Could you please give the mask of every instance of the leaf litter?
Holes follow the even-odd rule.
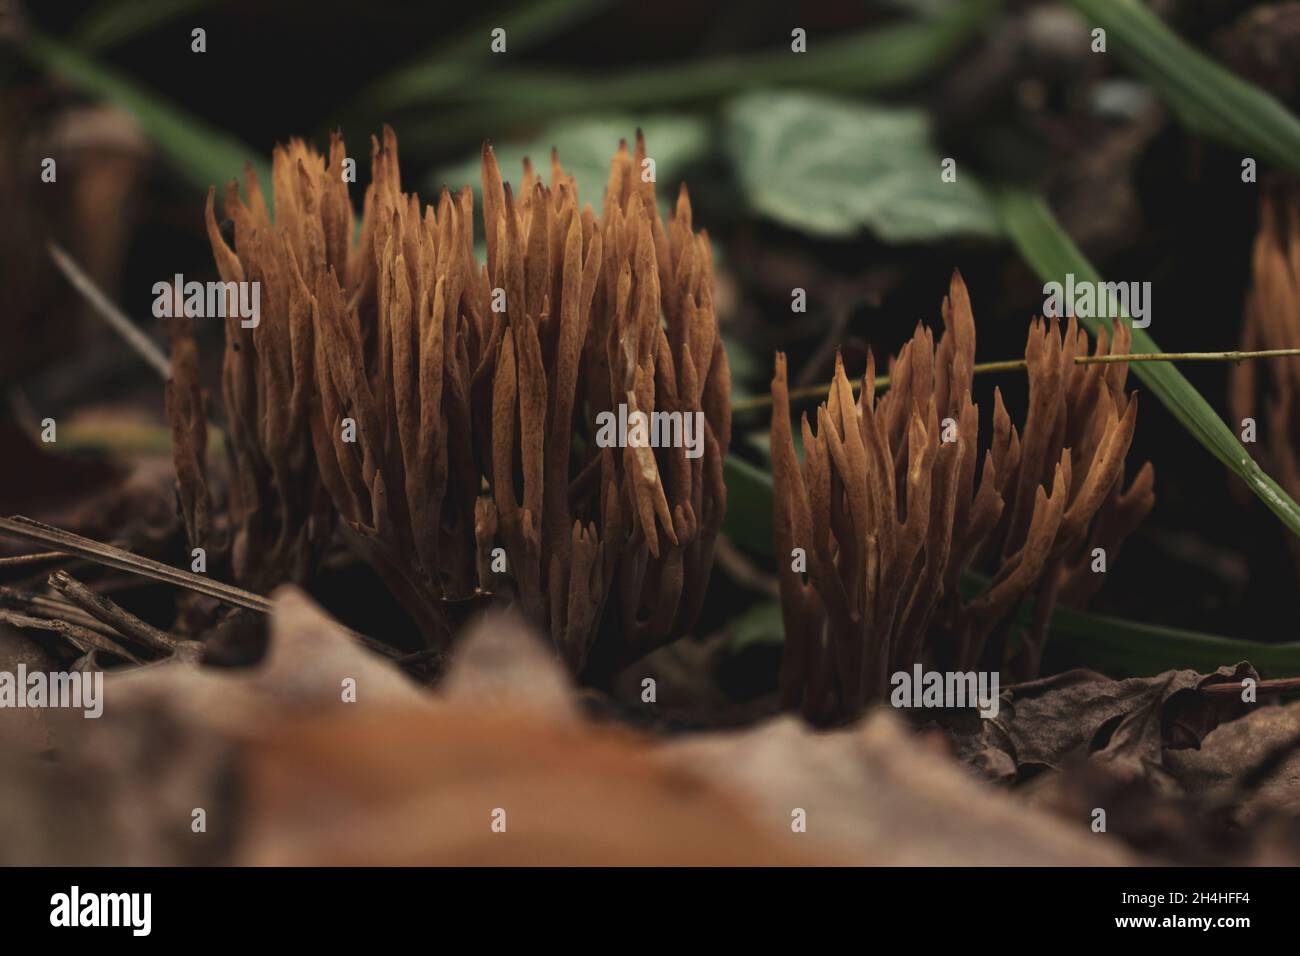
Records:
[[[852,726],[821,733],[790,715],[761,720],[743,729],[707,730],[667,737],[589,716],[564,667],[540,636],[506,612],[482,617],[458,645],[446,676],[433,688],[421,686],[392,661],[369,651],[298,588],[286,584],[274,594],[264,659],[251,667],[225,668],[179,658],[108,672],[102,720],[49,710],[48,740],[7,747],[0,785],[0,851],[5,863],[507,864],[768,864],[1119,865],[1160,860],[1113,834],[1096,834],[1066,811],[1100,786],[1071,762],[1083,759],[1109,785],[1171,780],[1185,817],[1253,761],[1223,731],[1251,720],[1296,720],[1294,707],[1247,708],[1231,696],[1198,694],[1199,687],[1254,673],[1244,664],[1209,675],[1180,672],[1121,682],[1078,671],[1006,689],[1002,713],[964,743],[953,730],[912,728],[888,709],[873,710]],[[1007,768],[1038,768],[1037,787],[980,780],[981,754],[1000,754]],[[1253,806],[1253,819],[1277,826],[1289,805],[1272,797]],[[1238,855],[1267,852],[1242,830]],[[206,833],[191,830],[195,807],[206,810]],[[9,642],[4,665],[33,650]],[[506,834],[490,829],[495,810],[505,811]],[[806,833],[791,828],[795,810],[805,813]],[[1044,795],[1043,777],[1056,778],[1056,794]],[[342,687],[355,681],[355,702],[345,702]],[[1199,762],[1183,756],[1205,740]]]

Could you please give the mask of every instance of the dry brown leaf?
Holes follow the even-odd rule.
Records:
[[[1091,671],[1075,670],[1010,687],[1002,693],[998,715],[981,723],[977,739],[964,744],[969,762],[995,777],[1009,781],[1019,774],[1044,769],[1059,770],[1072,760],[1090,759],[1106,765],[1117,777],[1148,778],[1161,785],[1168,780],[1163,766],[1165,751],[1198,747],[1203,737],[1221,723],[1241,717],[1249,708],[1238,695],[1198,693],[1199,689],[1216,684],[1240,684],[1245,678],[1259,679],[1253,668],[1245,662],[1205,675],[1189,670],[1168,672],[1152,677],[1114,680]]]
[[[665,752],[674,761],[744,794],[755,817],[791,848],[809,844],[821,851],[842,855],[856,865],[998,866],[1121,865],[1137,862],[1121,845],[1028,808],[1018,797],[975,780],[947,757],[943,745],[929,747],[887,710],[875,710],[852,727],[823,734],[788,715],[746,731],[699,736],[668,745]],[[797,808],[806,811],[807,833],[791,832],[792,812]]]
[[[1211,801],[1231,800],[1234,818],[1241,826],[1249,826],[1264,813],[1275,813],[1300,819],[1300,701],[1283,706],[1261,706],[1237,720],[1222,724],[1206,735],[1199,748],[1171,751],[1165,755],[1165,765],[1189,794]],[[1291,748],[1262,779],[1243,789],[1241,781],[1281,750]]]
[[[653,742],[624,732],[544,721],[525,711],[487,712],[479,710],[395,711],[294,722],[267,735],[248,751],[246,768],[252,816],[239,862],[282,865],[796,865],[837,859],[787,846],[750,820],[742,805],[721,788],[657,758]],[[495,810],[504,810],[505,832],[492,832]]]
[[[40,709],[0,708],[0,750],[20,751],[26,753],[36,753],[47,748],[49,741],[45,711]],[[58,669],[59,661],[38,638],[0,624],[0,672],[16,674],[21,665],[29,672],[50,672]]]

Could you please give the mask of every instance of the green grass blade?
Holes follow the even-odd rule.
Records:
[[[702,59],[687,63],[634,69],[620,74],[599,77],[540,69],[498,69],[475,79],[473,86],[454,91],[466,109],[438,118],[452,130],[543,118],[576,110],[656,108],[714,100],[762,85],[801,86],[860,92],[899,86],[922,76],[947,57],[985,22],[1003,0],[965,0],[935,16],[881,27],[841,37],[812,37],[808,54],[793,54],[787,47],[779,51]],[[447,87],[429,89],[411,84],[400,101],[390,100],[386,105],[409,106],[439,98]]]
[[[87,53],[100,51],[183,16],[211,5],[212,0],[102,0],[79,20],[75,42],[78,48]]]
[[[1300,535],[1300,507],[1250,456],[1228,426],[1174,365],[1163,361],[1131,364],[1130,371],[1165,405],[1190,434],[1245,483],[1293,533]],[[1045,281],[1064,281],[1066,273],[1073,273],[1076,280],[1101,281],[1098,273],[1063,231],[1042,199],[1018,189],[1004,188],[990,191],[1007,233],[1029,265]],[[1133,329],[1132,352],[1160,352],[1158,344],[1142,329]],[[1079,318],[1093,332],[1109,324],[1109,319]]]
[[[1088,667],[1113,676],[1147,676],[1173,669],[1192,668],[1205,672],[1243,659],[1248,660],[1267,677],[1300,675],[1300,642],[1270,644],[1103,616],[1058,605],[1050,619],[1045,663],[1053,670],[1075,667]],[[724,466],[728,490],[728,512],[723,528],[734,542],[756,553],[771,554],[773,482],[769,474],[731,455]],[[757,606],[737,623],[737,637],[743,643],[781,641],[782,635],[777,606],[764,603]],[[988,580],[970,573],[963,576],[962,591],[968,595],[981,590]],[[1028,626],[1034,605],[1029,601],[1018,610],[1017,622]]]
[[[1186,43],[1143,4],[1130,0],[1069,0],[1091,23],[1106,30],[1107,42],[1140,74],[1191,128],[1235,147],[1242,148],[1294,172],[1300,172],[1300,122],[1275,98],[1243,80]]]
[[[432,100],[479,72],[478,64],[493,55],[490,48],[491,31],[499,26],[506,30],[507,52],[514,53],[554,36],[609,5],[613,0],[534,0],[507,11],[497,14],[467,30],[451,41],[442,43],[410,63],[372,82],[354,101],[355,106],[364,106],[369,110],[389,111]]]
[[[26,49],[36,62],[91,94],[102,97],[131,113],[147,136],[174,161],[182,173],[201,189],[222,184],[241,175],[246,162],[251,163],[265,191],[271,186],[270,167],[254,150],[228,134],[192,116],[130,80],[100,65],[79,51],[46,36],[32,32]]]
[[[1205,673],[1244,659],[1250,661],[1263,676],[1273,678],[1300,675],[1300,642],[1270,644],[1136,622],[1059,607],[1053,612],[1045,655],[1048,667],[1053,670],[1086,667],[1114,676],[1149,676],[1173,669],[1191,668]]]

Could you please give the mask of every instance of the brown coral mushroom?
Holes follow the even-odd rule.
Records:
[[[776,499],[775,541],[787,638],[781,676],[784,700],[822,723],[849,717],[887,695],[891,674],[919,662],[961,671],[982,665],[1024,676],[1037,672],[1051,607],[1058,600],[1083,601],[1100,582],[1089,566],[1093,548],[1105,548],[1109,559],[1153,504],[1150,464],[1123,490],[1123,464],[1136,420],[1136,399],[1123,392],[1126,364],[1076,366],[1074,357],[1087,351],[1087,336],[1071,319],[1063,337],[1056,322],[1033,324],[1026,349],[1030,388],[1028,419],[1019,433],[996,392],[992,442],[978,468],[978,410],[970,398],[976,330],[965,285],[955,273],[943,311],[945,330],[936,347],[930,332],[920,327],[890,366],[890,389],[876,399],[874,361],[870,358],[858,399],[839,361],[827,401],[818,409],[816,430],[803,416],[804,463],[795,454],[784,356],[778,355],[773,383],[772,449]],[[958,586],[965,571],[984,569],[993,575],[970,600],[962,600]],[[1029,597],[1035,599],[1031,627],[1015,636],[1009,622]],[[1129,329],[1116,324],[1114,352],[1127,351]],[[1096,352],[1108,354],[1104,335]]]
[[[230,509],[236,577],[253,587],[308,577],[334,516],[436,647],[451,639],[445,604],[485,591],[515,600],[533,623],[546,630],[571,669],[581,671],[604,633],[594,666],[606,668],[656,647],[691,627],[702,603],[727,498],[721,472],[730,434],[729,371],[712,304],[712,263],[707,234],[694,232],[685,188],[666,227],[659,215],[652,182],[640,177],[646,147],[639,134],[634,154],[623,145],[613,160],[601,216],[579,205],[577,185],[553,156],[549,188],[526,162],[517,198],[485,146],[482,165],[486,266],[473,258],[472,193],[442,193],[436,209],[401,191],[396,138],[388,128],[372,147],[373,181],[367,190],[358,246],[351,245],[352,216],[340,170],[346,151],[335,136],[328,161],[297,141],[275,153],[275,225],[250,173],[247,206],[232,184],[225,206],[236,227],[233,251],[222,236],[209,201],[208,228],[223,280],[266,284],[266,315],[255,330],[228,321],[224,400],[233,451]],[[196,545],[213,536],[203,456],[205,433],[193,344],[183,332],[174,338],[175,382],[170,390],[176,464],[187,529]],[[702,422],[699,453],[637,441],[601,444],[600,416],[663,413]]]

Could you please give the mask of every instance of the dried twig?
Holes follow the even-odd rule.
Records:
[[[99,564],[134,573],[203,594],[234,605],[267,614],[273,610],[273,602],[261,595],[196,574],[178,569],[69,532],[63,531],[22,516],[0,517],[0,533],[52,546]],[[371,650],[389,657],[399,656],[400,652],[394,648],[358,632],[346,629],[357,640]]]
[[[0,609],[0,620],[16,627],[43,630],[60,634],[84,654],[92,648],[104,650],[137,664],[142,663],[141,659],[136,656],[109,637],[86,628],[63,620],[32,617],[4,609]]]
[[[109,637],[117,636],[116,630],[88,614],[80,608],[61,599],[42,594],[30,594],[8,587],[0,586],[0,606],[29,613],[33,616],[64,620],[88,629],[97,631]]]
[[[248,609],[269,613],[273,604],[266,598],[245,590],[195,573],[184,571],[94,540],[49,526],[21,515],[0,519],[0,533],[43,544],[106,566],[138,574],[181,587]]]
[[[175,653],[181,643],[174,637],[140,619],[104,596],[97,594],[63,571],[55,571],[49,577],[49,585],[86,612],[102,622],[113,627],[124,636],[132,638],[158,652],[169,655]]]

